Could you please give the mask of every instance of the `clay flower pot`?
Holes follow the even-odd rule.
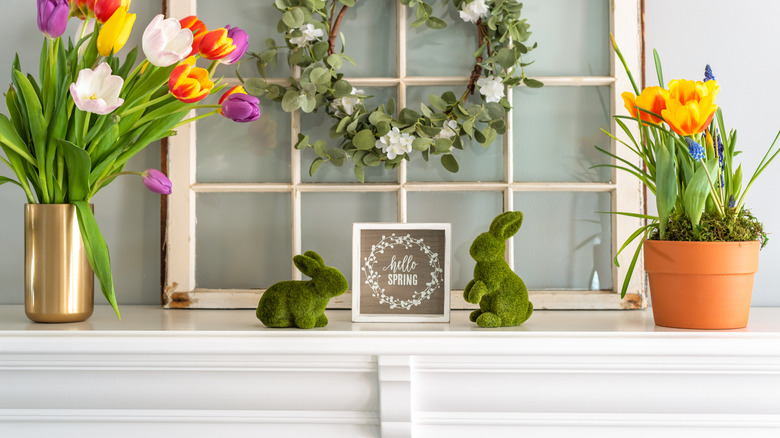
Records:
[[[648,274],[652,307],[655,323],[660,326],[690,329],[733,329],[746,327],[748,321],[754,276],[758,269],[758,257],[760,246],[759,241],[739,242],[683,242],[647,240],[644,244],[645,268]]]

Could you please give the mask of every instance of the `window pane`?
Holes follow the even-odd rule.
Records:
[[[302,182],[327,182],[332,183],[339,182],[354,183],[358,182],[354,174],[354,165],[350,158],[346,159],[343,166],[338,167],[328,163],[323,163],[312,178],[308,172],[317,155],[312,148],[303,149],[301,154],[302,170]],[[342,138],[332,139],[329,133],[336,120],[327,114],[321,107],[316,113],[301,113],[301,132],[310,137],[310,144],[314,144],[318,140],[323,140],[327,142],[329,148],[340,148]],[[396,98],[396,87],[379,87],[375,88],[359,87],[371,98],[366,100],[366,106],[370,109],[385,103],[392,98]],[[365,168],[365,182],[397,182],[397,170],[393,169],[388,170],[382,166]]]
[[[257,121],[250,123],[236,123],[219,115],[212,116],[197,122],[197,181],[215,183],[219,182],[242,183],[271,182],[289,182],[291,178],[291,116],[283,111],[276,102],[260,99],[262,116]],[[218,99],[212,97],[209,101]]]
[[[291,279],[291,273],[291,202],[290,195],[286,193],[255,194],[251,193],[224,193],[220,194],[201,194],[197,195],[196,264],[196,283],[199,288],[239,288],[243,289],[266,288],[278,281]]]
[[[596,213],[610,210],[610,193],[566,192],[516,192],[514,196],[514,209],[524,212],[524,222],[514,239],[515,270],[523,279],[529,289],[612,290],[611,239],[611,215]]]
[[[314,250],[322,256],[327,266],[334,266],[340,270],[351,284],[352,280],[352,223],[357,222],[397,222],[397,192],[385,192],[383,193],[303,193],[302,198],[302,251]]]
[[[610,127],[610,87],[546,87],[539,89],[515,88],[512,111],[514,135],[514,181],[571,182],[606,182],[610,180],[611,173],[609,168],[589,169],[593,165],[607,163],[608,157],[594,148],[597,144],[606,150],[610,149],[610,138],[600,130]]]
[[[421,152],[413,151],[411,155],[413,160],[408,166],[408,181],[503,181],[503,151],[503,135],[499,135],[491,145],[484,147],[476,141],[461,137],[465,142],[463,150],[453,149],[452,154],[458,162],[460,170],[456,173],[452,173],[444,169],[440,161],[442,156],[431,154],[427,162],[422,159]],[[458,97],[465,91],[465,87],[438,87],[408,87],[407,92],[407,107],[418,112],[422,102],[430,106],[428,95],[433,94],[439,96],[448,91],[453,91]],[[472,96],[466,102],[481,103],[481,99]]]
[[[479,234],[487,230],[493,218],[502,212],[503,204],[503,194],[499,192],[443,192],[439,193],[408,193],[408,222],[452,223],[451,270],[451,289],[464,289],[466,285],[473,277],[473,270],[475,263],[469,254],[469,248],[475,237]]]
[[[526,70],[529,76],[609,76],[609,51],[611,46],[608,40],[610,27],[609,20],[609,0],[538,0],[524,2],[523,15],[531,25],[531,36],[528,42],[538,42],[540,46],[529,54],[529,59],[537,61]]]
[[[472,55],[478,48],[477,28],[474,24],[465,22],[460,18],[457,10],[449,4],[444,8],[440,7],[443,2],[432,3],[434,8],[433,16],[442,17],[447,23],[447,27],[443,29],[431,29],[424,25],[417,28],[407,28],[407,76],[467,76],[471,74],[475,61]],[[417,19],[416,8],[407,8],[407,23],[410,24]]]
[[[397,1],[373,1],[359,1],[345,13],[339,32],[343,32],[347,43],[345,53],[351,57],[356,62],[357,66],[345,61],[340,72],[345,73],[345,78],[356,77],[397,77],[397,30],[396,9]],[[337,38],[336,53],[340,52],[341,48],[340,38]],[[341,8],[340,3],[337,8],[337,13]]]
[[[239,27],[247,32],[249,36],[249,51],[260,52],[266,48],[266,39],[271,38],[280,46],[287,46],[284,38],[276,30],[278,22],[281,18],[281,14],[274,6],[272,1],[242,0],[230,0],[208,1],[202,0],[197,2],[197,9],[198,15],[210,30],[228,25]],[[290,76],[290,70],[286,62],[287,50],[283,48],[280,52],[277,60],[278,66],[276,70],[270,68],[266,77],[275,78],[286,78]],[[240,72],[243,77],[259,77],[255,62],[247,61],[240,64]],[[235,65],[233,66],[222,66],[217,70],[218,74],[227,77],[235,77]],[[246,55],[243,59],[250,59]],[[184,17],[175,17],[180,19]]]

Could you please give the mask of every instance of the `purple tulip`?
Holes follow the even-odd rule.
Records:
[[[69,0],[37,0],[37,22],[39,30],[45,35],[50,38],[55,38],[59,37],[65,32],[67,25],[70,12]]]
[[[144,185],[151,191],[157,193],[167,195],[172,194],[172,184],[165,174],[156,169],[148,169],[142,173]]]
[[[239,60],[244,55],[248,48],[249,42],[248,35],[245,31],[238,27],[232,27],[228,25],[224,28],[227,29],[227,37],[231,38],[236,46],[236,48],[233,52],[222,58],[221,62],[225,64],[233,64]]]
[[[228,95],[221,103],[221,111],[224,116],[236,122],[242,123],[251,122],[257,120],[261,114],[259,106],[259,98],[239,92]]]

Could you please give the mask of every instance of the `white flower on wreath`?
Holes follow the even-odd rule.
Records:
[[[443,126],[441,131],[432,138],[437,139],[443,138],[448,139],[453,138],[456,134],[456,129],[458,128],[458,124],[454,119],[449,119]]]
[[[412,142],[414,141],[414,137],[407,133],[401,133],[398,127],[394,127],[391,131],[377,140],[374,147],[381,148],[383,152],[387,154],[388,159],[392,160],[399,156],[412,151]]]
[[[486,4],[486,0],[474,0],[468,3],[464,3],[462,6],[462,10],[459,12],[460,18],[467,22],[471,22],[475,23],[481,18],[486,18],[489,13],[489,8]]]
[[[364,91],[353,87],[349,95],[332,101],[330,105],[335,111],[337,116],[342,117],[348,115],[352,115],[355,111],[357,106],[362,103],[362,98],[358,97],[358,95],[363,95]]]
[[[307,47],[310,42],[319,40],[325,35],[322,29],[315,28],[313,24],[306,24],[297,29],[303,33],[300,37],[295,37],[290,39],[290,43],[295,45],[299,47]]]
[[[485,98],[488,103],[493,102],[499,102],[502,97],[504,97],[504,86],[501,79],[491,75],[491,76],[479,78],[476,83],[480,88],[480,92]]]

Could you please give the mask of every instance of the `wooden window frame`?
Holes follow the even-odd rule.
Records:
[[[162,304],[167,308],[255,308],[263,289],[205,289],[196,287],[196,196],[200,193],[290,193],[292,201],[292,253],[299,254],[302,250],[301,193],[396,192],[398,222],[405,223],[408,215],[407,194],[413,192],[491,191],[503,193],[503,211],[513,210],[514,192],[610,192],[613,211],[642,213],[644,202],[642,184],[631,175],[611,169],[611,182],[580,183],[562,182],[514,182],[513,155],[513,133],[511,112],[506,118],[507,131],[504,137],[504,180],[497,182],[408,182],[406,161],[398,167],[398,181],[393,183],[302,183],[301,152],[293,147],[300,131],[300,111],[291,113],[291,181],[287,183],[197,183],[196,178],[196,122],[180,127],[178,135],[166,140],[168,176],[177,188],[164,204],[165,214]],[[646,307],[647,302],[641,255],[631,279],[626,297],[620,298],[626,267],[630,266],[633,250],[625,250],[618,257],[620,267],[612,266],[613,286],[612,291],[572,290],[530,290],[531,299],[536,309],[634,309]],[[467,85],[469,77],[406,77],[406,43],[407,25],[406,8],[399,6],[397,10],[398,77],[349,78],[352,86],[396,86],[398,90],[398,108],[405,108],[407,86]],[[641,0],[610,0],[610,31],[621,45],[621,49],[632,71],[641,72]],[[619,93],[632,88],[616,55],[610,50],[610,76],[538,77],[548,87],[577,87],[610,86],[611,113],[625,112]],[[616,253],[623,241],[642,224],[642,219],[612,215],[612,256]],[[164,9],[169,16],[182,17],[196,14],[197,0],[164,0]],[[464,301],[461,290],[452,290],[451,309],[468,309],[476,307]],[[351,308],[352,298],[349,292],[331,301],[331,308]],[[617,148],[614,140],[610,148],[619,156],[641,166],[641,162],[625,148]],[[507,242],[506,258],[511,267],[515,264],[512,239]],[[626,140],[612,120],[610,129]],[[292,269],[292,279],[300,279],[301,275],[297,269]],[[507,89],[507,99],[512,102],[512,89]],[[286,84],[286,79],[274,80],[268,82]],[[238,83],[236,79],[228,79],[228,83]]]

